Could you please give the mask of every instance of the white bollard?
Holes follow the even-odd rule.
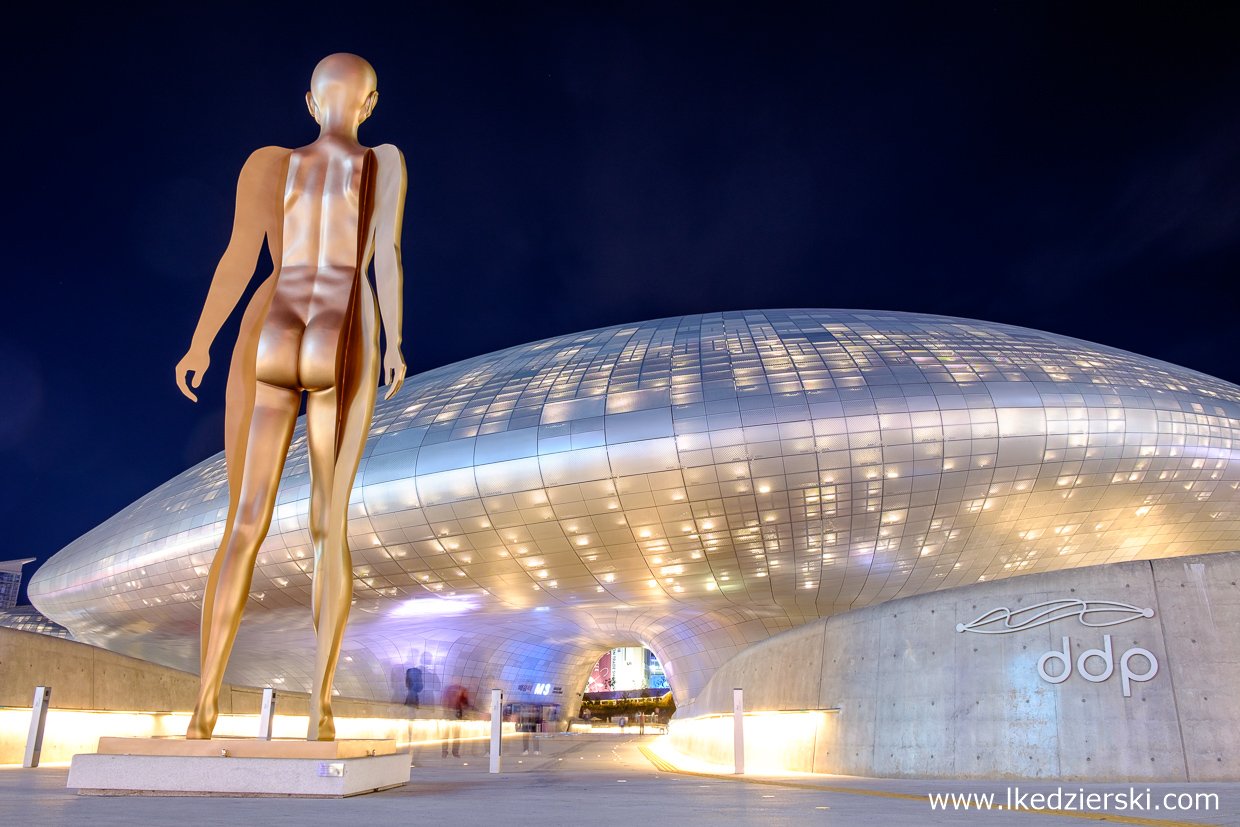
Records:
[[[272,741],[273,721],[276,701],[273,687],[264,687],[260,716],[258,740]]]
[[[734,723],[734,774],[744,774],[744,743],[743,692],[742,688],[734,688],[734,709],[733,713]]]
[[[32,714],[23,763],[24,768],[34,768],[39,766],[46,719],[50,697],[50,687],[44,686],[38,686],[35,690],[32,706]]]
[[[501,772],[501,758],[503,713],[503,698],[501,689],[493,689],[491,700],[490,758],[489,772],[493,774]]]

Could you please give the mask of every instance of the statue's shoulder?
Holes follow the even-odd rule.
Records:
[[[288,148],[276,146],[267,146],[256,150],[251,154],[248,160],[268,161],[277,159],[281,160],[291,154],[293,150]]]
[[[242,175],[253,174],[261,174],[266,171],[274,171],[280,169],[293,151],[287,148],[275,146],[267,146],[254,151],[246,161],[242,171]]]
[[[381,167],[391,164],[404,164],[403,154],[395,145],[389,144],[384,144],[372,148]]]
[[[279,191],[283,183],[283,177],[291,150],[280,147],[264,147],[252,153],[244,164],[238,178],[237,190],[239,199],[257,198],[261,201],[274,192]]]

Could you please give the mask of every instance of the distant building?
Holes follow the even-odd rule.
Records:
[[[11,609],[16,606],[22,578],[22,565],[31,562],[36,558],[25,558],[0,562],[0,610]]]
[[[654,652],[642,647],[620,647],[607,652],[595,664],[585,689],[587,693],[625,692],[636,690],[669,688],[663,668]]]
[[[73,640],[72,635],[65,627],[49,619],[32,606],[21,606],[16,608],[0,609],[0,627],[47,635],[64,639]]]
[[[643,689],[649,687],[649,673],[647,663],[647,650],[642,647],[622,647],[611,651],[612,658],[613,674],[615,682],[613,690],[620,691]]]

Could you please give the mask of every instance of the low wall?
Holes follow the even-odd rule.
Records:
[[[1118,781],[1240,781],[1240,551],[1217,554],[1117,564],[1024,576],[901,599],[824,618],[753,645],[725,663],[691,705],[678,712],[671,725],[671,743],[682,752],[715,763],[732,763],[731,722],[715,723],[732,708],[732,688],[744,687],[747,710],[794,713],[790,717],[746,715],[746,765],[861,776]],[[985,624],[976,622],[996,608],[1017,613],[1006,629],[1001,613]],[[1027,622],[1044,609],[1025,610],[1059,600],[1045,623]],[[1099,600],[1136,607],[1133,611],[1096,612]],[[783,728],[799,732],[783,752],[776,748]],[[1094,610],[1083,614],[1071,601],[1089,601]]]
[[[35,686],[52,687],[42,758],[48,762],[68,760],[76,753],[96,751],[99,736],[161,737],[183,735],[197,696],[199,680],[196,675],[153,664],[77,642],[0,627],[0,764],[22,762]],[[414,710],[402,705],[335,697],[333,704],[339,738],[392,738],[401,746],[442,737],[452,728],[460,727],[462,737],[482,737],[490,724],[482,720],[448,721],[438,718],[440,710]],[[256,736],[263,689],[225,685],[220,693],[220,718],[215,731],[220,736]],[[277,714],[272,725],[276,737],[305,738],[309,694],[277,691]]]
[[[51,709],[109,711],[192,712],[199,688],[199,676],[73,641],[0,627],[0,707],[30,707],[35,685],[52,686]],[[335,697],[332,711],[342,717],[412,717],[410,709],[402,705]],[[259,714],[263,689],[223,684],[218,704],[221,714]],[[308,715],[309,694],[278,691],[280,711],[287,714]]]
[[[75,754],[96,752],[101,736],[152,738],[184,736],[189,718],[189,713],[163,714],[108,712],[50,709],[46,721],[41,763],[68,762]],[[337,715],[337,737],[343,739],[385,739],[394,741],[398,751],[423,743],[437,743],[445,739],[480,740],[489,738],[490,722],[484,720],[361,718]],[[0,765],[22,762],[31,716],[30,708],[0,708]],[[221,715],[215,729],[216,737],[256,737],[259,727],[259,715]],[[308,717],[276,714],[273,721],[273,735],[277,738],[305,739]],[[515,732],[515,723],[506,722],[502,725],[505,736]]]

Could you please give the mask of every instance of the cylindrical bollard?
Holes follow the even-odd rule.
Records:
[[[502,728],[503,724],[503,698],[501,689],[493,689],[491,700],[490,758],[489,773],[501,773]]]
[[[742,688],[734,688],[734,709],[733,713],[734,723],[734,773],[739,775],[745,773],[744,746],[744,731],[743,692]]]
[[[32,714],[24,758],[23,767],[30,768],[38,767],[40,760],[46,719],[50,697],[50,687],[38,686],[35,690],[32,706]]]

